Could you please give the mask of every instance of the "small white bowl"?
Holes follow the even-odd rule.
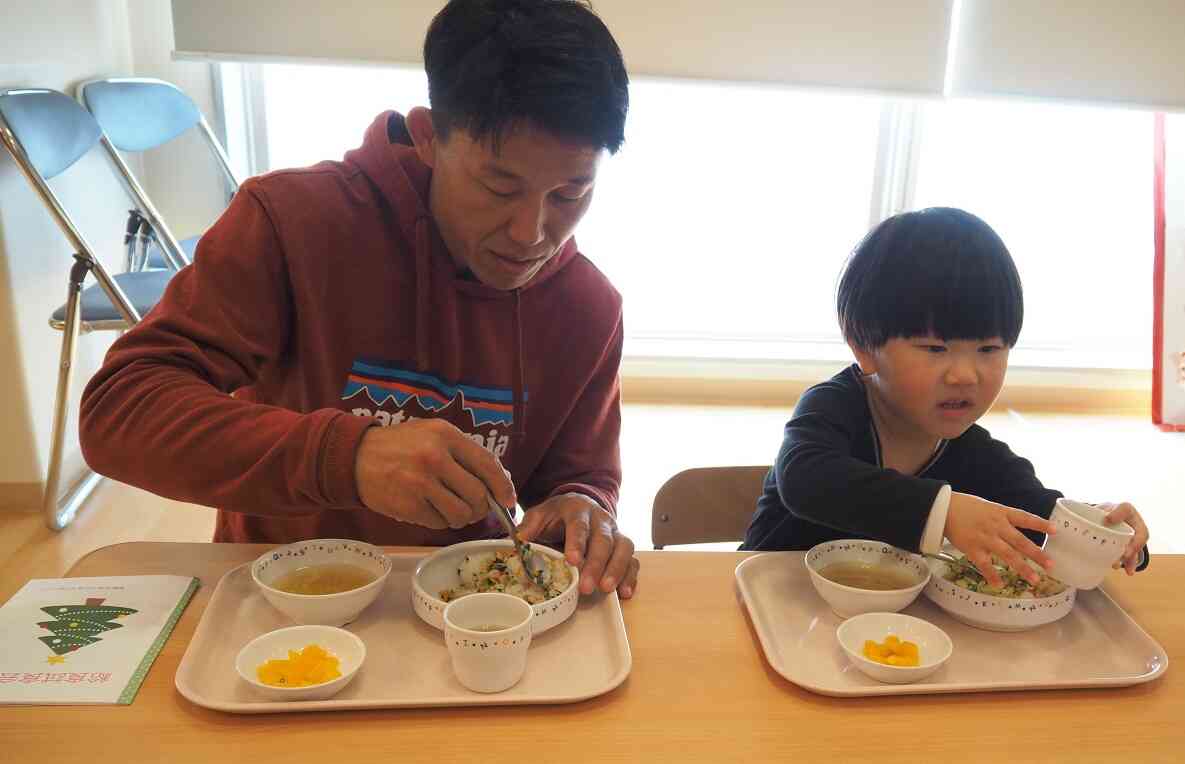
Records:
[[[261,695],[273,700],[293,701],[325,699],[338,693],[349,684],[365,660],[366,648],[362,640],[350,632],[336,627],[319,625],[301,625],[284,628],[266,633],[256,638],[243,647],[236,657],[235,668],[242,679]],[[257,679],[257,668],[271,659],[286,659],[290,650],[299,651],[311,644],[316,644],[338,658],[341,676],[325,683],[303,687],[278,687],[264,684]]]
[[[441,591],[459,586],[460,582],[458,570],[466,555],[492,553],[499,549],[509,549],[514,545],[507,538],[464,542],[442,548],[419,562],[413,576],[411,597],[414,611],[423,621],[443,631],[443,611],[448,604],[438,597]],[[568,563],[571,583],[565,590],[550,600],[532,605],[534,616],[532,632],[538,635],[565,621],[576,609],[579,598],[579,571]],[[555,559],[565,559],[562,553],[540,544],[532,544],[530,549]]]
[[[911,604],[925,587],[932,574],[923,557],[909,553],[883,542],[845,539],[821,543],[810,549],[804,557],[804,563],[815,589],[837,615],[843,618],[869,612],[896,612]],[[915,584],[907,588],[891,590],[869,590],[839,584],[823,577],[819,572],[833,563],[858,562],[900,569],[916,580]]]
[[[298,624],[315,624],[333,626],[340,626],[355,620],[381,593],[391,570],[391,563],[381,549],[361,541],[334,539],[315,539],[294,543],[268,551],[255,560],[251,567],[252,578],[267,601]],[[275,589],[272,585],[286,574],[303,567],[323,564],[349,564],[369,570],[376,575],[375,580],[361,587],[335,594],[315,595],[294,594]]]
[[[943,666],[953,653],[953,642],[942,629],[922,619],[898,613],[883,613],[871,612],[852,617],[841,623],[836,632],[837,640],[853,664],[866,675],[881,682],[900,684],[918,682],[934,673]],[[864,642],[869,639],[882,644],[890,633],[919,646],[919,666],[893,666],[876,662],[863,655]]]

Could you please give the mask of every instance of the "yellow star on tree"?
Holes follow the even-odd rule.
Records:
[[[66,659],[64,656],[56,655],[52,655],[47,658],[47,663],[52,665],[64,663]]]

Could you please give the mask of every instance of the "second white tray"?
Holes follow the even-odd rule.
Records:
[[[804,552],[773,552],[747,558],[735,570],[735,579],[768,662],[779,674],[799,686],[824,695],[853,696],[1122,686],[1151,681],[1166,672],[1169,659],[1163,648],[1136,624],[1102,589],[1079,592],[1073,610],[1059,621],[1027,631],[1006,634],[978,629],[958,622],[922,595],[902,612],[927,620],[945,630],[955,644],[951,660],[937,672],[919,683],[898,685],[876,682],[852,666],[836,640],[836,628],[842,621],[814,590],[803,564]]]

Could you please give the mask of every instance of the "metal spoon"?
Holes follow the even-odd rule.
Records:
[[[923,551],[922,556],[940,561],[948,564],[974,573],[982,578],[982,575],[974,565],[967,561],[953,556],[946,552],[932,553],[924,553]]]
[[[487,494],[487,500],[490,508],[503,524],[523,565],[524,570],[531,579],[546,593],[549,589],[549,577],[546,571],[531,551],[529,543],[524,541],[519,534],[509,509],[503,506]]]

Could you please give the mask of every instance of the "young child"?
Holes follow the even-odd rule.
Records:
[[[910,551],[937,552],[944,536],[969,557],[993,587],[1003,583],[990,561],[993,554],[1036,584],[1038,574],[1022,561],[1027,557],[1057,576],[1041,547],[1042,533],[1055,532],[1048,520],[1059,492],[1043,487],[1029,463],[976,424],[1000,394],[1010,352],[1020,333],[1023,315],[1022,286],[1012,258],[998,235],[978,217],[954,208],[931,208],[890,217],[872,230],[851,254],[838,285],[837,310],[843,334],[858,363],[804,393],[786,427],[783,441],[741,549],[752,550],[804,550],[824,541],[842,538],[873,538]],[[1126,521],[1137,531],[1121,562],[1129,575],[1146,565],[1147,528],[1132,504],[1111,506],[1106,522]]]

